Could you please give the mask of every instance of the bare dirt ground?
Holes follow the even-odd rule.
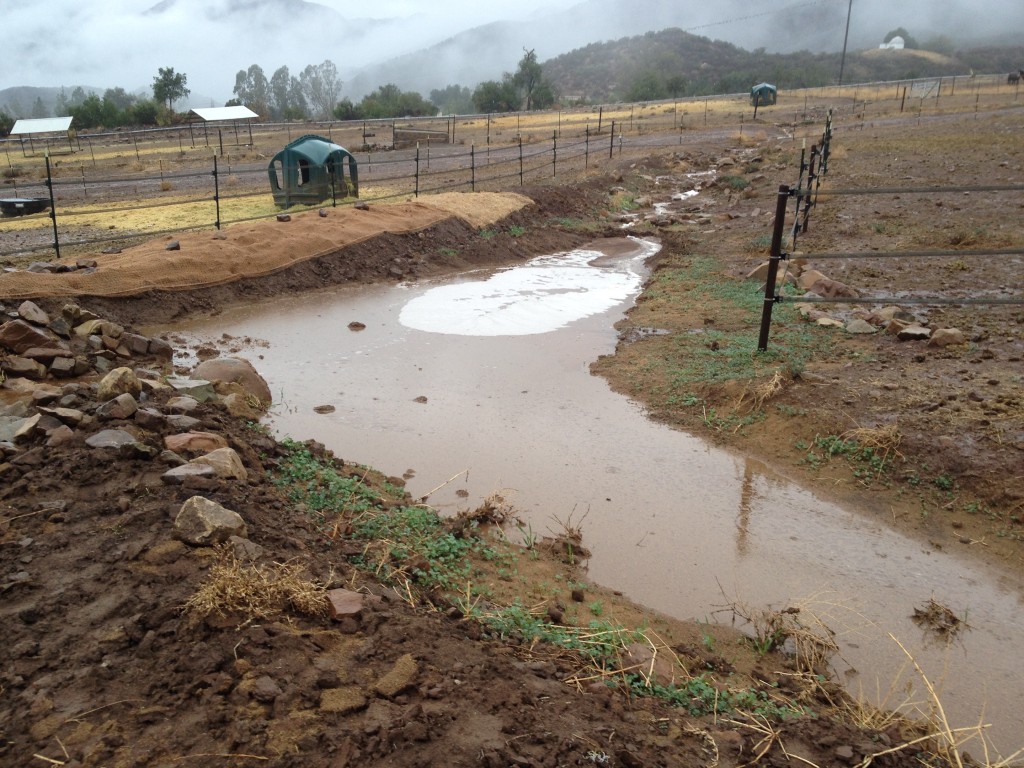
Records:
[[[242,459],[247,477],[168,484],[156,455],[175,429],[169,421],[87,420],[56,445],[38,429],[4,452],[0,498],[1,609],[5,630],[0,677],[0,763],[105,766],[592,765],[627,766],[858,765],[952,764],[941,737],[916,741],[923,727],[852,705],[837,687],[799,670],[796,659],[765,641],[778,626],[769,623],[757,646],[722,627],[669,622],[592,585],[559,545],[512,555],[524,582],[476,561],[472,578],[496,585],[485,601],[508,605],[517,594],[545,632],[600,619],[594,602],[627,626],[648,628],[648,656],[611,642],[617,665],[599,665],[582,650],[482,620],[479,606],[416,576],[433,566],[385,541],[377,569],[365,567],[370,544],[354,534],[363,513],[352,511],[324,521],[275,483],[289,451],[219,405],[194,408],[192,429],[221,435]],[[449,218],[417,231],[382,234],[266,275],[185,291],[155,291],[119,298],[76,296],[80,305],[127,327],[155,324],[240,302],[347,281],[401,280],[482,265],[509,264],[606,235],[620,236],[623,209],[650,215],[635,231],[659,234],[664,244],[644,295],[622,325],[620,349],[594,366],[612,385],[647,405],[651,416],[766,458],[771,464],[882,519],[1015,572],[1021,559],[1022,450],[1021,307],[908,310],[935,327],[958,327],[967,342],[939,349],[882,333],[858,337],[781,311],[773,334],[796,328],[814,344],[810,360],[772,356],[755,383],[780,374],[779,385],[751,406],[751,378],[681,375],[680,360],[741,353],[758,321],[703,288],[709,283],[758,289],[742,277],[764,257],[776,185],[793,180],[800,153],[793,142],[762,141],[748,132],[696,150],[668,152],[551,186],[520,189],[533,203],[489,226]],[[947,121],[838,130],[827,186],[842,187],[1021,182],[1020,111],[976,122]],[[821,198],[799,247],[803,251],[1021,246],[1020,194],[953,195],[942,200],[896,193],[883,197]],[[171,525],[185,500],[199,493],[242,515],[260,568],[287,563],[320,588],[349,588],[365,595],[361,613],[337,620],[287,601],[258,614],[225,606],[208,614],[185,607],[227,555],[179,542]],[[808,264],[868,295],[885,290],[1020,290],[1020,261],[971,258],[924,268],[916,261]],[[352,456],[334,459],[339,473],[370,491],[377,510],[392,511],[412,502]],[[648,206],[692,173],[715,167],[720,174],[684,212],[661,217]],[[858,453],[850,430],[893,425],[899,437],[881,464]],[[97,413],[95,374],[35,402]],[[130,429],[150,450],[103,452],[84,440],[110,425]],[[154,389],[141,404],[169,413],[168,394]],[[646,680],[648,696],[629,686],[623,669]],[[54,317],[68,299],[37,298]],[[863,307],[823,308],[845,320]],[[130,364],[160,370],[161,360],[139,360]],[[786,623],[778,641],[799,635]],[[546,572],[547,590],[529,586]],[[195,249],[207,234],[181,243]]]

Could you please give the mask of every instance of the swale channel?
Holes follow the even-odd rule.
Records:
[[[643,409],[588,372],[592,361],[616,348],[615,324],[638,296],[655,243],[625,236],[571,252],[542,256],[514,268],[466,273],[435,282],[334,288],[296,298],[277,298],[165,329],[192,344],[215,343],[223,334],[260,341],[243,353],[269,382],[276,402],[265,422],[280,436],[319,440],[341,457],[402,477],[414,498],[432,491],[428,501],[444,514],[475,507],[496,491],[512,503],[523,522],[540,534],[560,530],[557,520],[581,520],[590,578],[670,617],[704,619],[730,598],[752,606],[784,607],[803,601],[836,632],[843,656],[835,664],[851,688],[892,707],[905,700],[904,688],[891,680],[914,680],[914,701],[927,703],[927,692],[888,632],[901,640],[933,682],[942,682],[942,703],[953,727],[992,723],[988,736],[1003,755],[1021,747],[1024,722],[1017,693],[1024,689],[1022,593],[990,571],[925,546],[834,505],[773,473],[768,467],[646,419]],[[933,641],[910,617],[932,597],[967,618],[970,627],[950,645]],[[319,405],[334,405],[332,413],[315,413]]]

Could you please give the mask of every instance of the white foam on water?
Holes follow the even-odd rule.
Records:
[[[524,265],[495,273],[483,280],[473,280],[436,287],[409,301],[400,311],[399,322],[409,328],[429,332],[470,336],[519,336],[545,333],[565,327],[575,321],[607,311],[637,294],[642,284],[644,261],[660,249],[660,244],[632,237],[639,250],[625,258],[614,258],[595,250],[577,250],[538,257]]]

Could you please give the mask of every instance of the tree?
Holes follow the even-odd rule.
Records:
[[[71,107],[70,112],[74,118],[77,128],[113,127],[121,123],[122,114],[112,102],[100,99],[96,94],[90,94],[81,103]]]
[[[158,76],[154,78],[152,87],[154,99],[161,104],[165,104],[169,112],[173,113],[173,102],[186,97],[191,93],[187,86],[187,75],[183,73],[176,73],[172,67],[162,68],[158,69]]]
[[[639,74],[633,81],[627,91],[625,97],[627,101],[652,101],[662,99],[666,96],[666,90],[662,81],[658,74],[649,70]]]
[[[526,50],[524,47],[524,55],[518,64],[517,70],[512,79],[515,85],[522,95],[526,110],[543,109],[552,106],[555,100],[554,90],[550,83],[544,79],[541,65],[537,62],[537,57],[534,49]]]
[[[11,115],[0,109],[0,136],[4,136],[8,135],[14,124],[15,120]]]
[[[282,66],[274,72],[269,82],[270,111],[272,116],[278,119],[305,119],[308,113],[307,103],[299,80],[291,75],[288,66]]]
[[[131,122],[136,125],[156,125],[158,121],[158,106],[153,100],[147,99],[140,99],[129,110],[131,118]]]
[[[340,94],[342,84],[335,64],[328,59],[319,65],[308,65],[302,72],[300,76],[301,87],[314,118],[319,119],[324,119],[330,116]]]
[[[467,87],[456,85],[449,85],[442,89],[436,89],[429,92],[429,100],[445,114],[470,114],[474,108],[472,93]]]
[[[31,113],[32,118],[45,118],[50,117],[49,111],[46,107],[42,100],[38,95],[33,105],[32,114]]]
[[[506,73],[502,81],[487,81],[480,83],[474,91],[472,98],[478,112],[509,112],[519,110],[520,94],[514,83],[510,74]]]
[[[261,67],[254,63],[246,70],[240,70],[236,75],[235,85],[233,91],[244,106],[261,115],[269,114],[270,86]]]
[[[128,94],[121,86],[105,90],[103,96],[103,100],[108,101],[121,111],[127,111],[139,98],[133,94]]]
[[[432,115],[436,113],[437,109],[431,102],[425,100],[420,93],[414,91],[404,92],[395,84],[387,84],[366,95],[355,110],[356,118],[375,119],[406,116],[417,116]],[[340,111],[336,107],[335,116]]]

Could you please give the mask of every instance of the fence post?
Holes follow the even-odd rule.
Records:
[[[215,194],[214,198],[216,210],[216,217],[215,226],[217,230],[221,230],[221,216],[219,200],[219,177],[217,156],[214,154],[213,159],[214,166],[212,174],[214,179],[215,187]]]
[[[470,152],[471,166],[471,191],[475,192],[475,145],[471,144]],[[521,142],[520,144],[520,153],[521,151]]]
[[[524,184],[523,161],[523,147],[522,138],[520,134],[518,137],[519,161],[519,168],[520,186],[522,187]]]
[[[553,144],[552,148],[553,156],[552,160],[553,170],[553,177],[557,177],[557,132],[553,132],[553,139],[552,137]]]
[[[614,146],[615,124],[614,119],[611,124],[610,138],[609,151],[609,159],[613,159]]]
[[[758,345],[758,351],[762,352],[767,351],[768,341],[773,305],[777,300],[775,293],[779,265],[783,257],[781,245],[785,223],[785,215],[790,189],[787,185],[780,185],[777,197],[768,269],[766,278],[765,291]]]
[[[590,136],[589,131],[589,125],[587,125],[585,129],[585,169],[589,168],[589,140]]]
[[[419,142],[417,142],[415,156],[415,172],[414,176],[415,180],[415,192],[414,196],[418,198],[419,190],[419,179],[420,173],[419,169],[420,159],[420,151]]]
[[[50,217],[52,221],[52,225],[54,237],[54,244],[56,258],[60,260],[60,248],[58,231],[56,214],[55,199],[53,188],[52,174],[49,153],[45,155],[46,174],[47,173],[46,185],[49,191],[50,205]]]

